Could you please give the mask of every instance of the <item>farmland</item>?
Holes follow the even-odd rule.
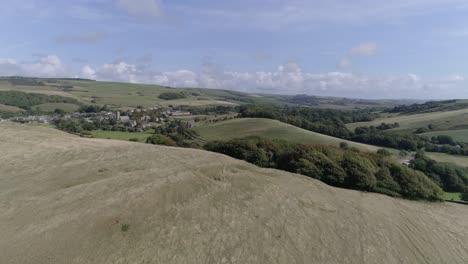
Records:
[[[443,131],[429,132],[421,134],[421,135],[429,137],[432,137],[442,135],[446,135],[452,137],[455,141],[459,142],[468,143],[468,129],[460,129],[458,130],[451,130]]]
[[[250,118],[243,118],[195,127],[195,131],[203,138],[207,140],[226,140],[251,136],[259,136],[271,139],[278,139],[287,140],[291,142],[307,144],[323,144],[337,146],[342,142],[346,142],[351,146],[356,147],[365,151],[374,151],[378,150],[378,147],[346,141],[341,139],[328,136],[302,129],[294,126],[270,119]]]
[[[447,130],[452,129],[461,128],[468,125],[468,109],[459,109],[461,110],[449,111],[444,111],[428,113],[408,115],[409,114],[401,115],[390,115],[389,117],[379,118],[375,120],[368,122],[363,122],[348,124],[347,128],[353,131],[356,127],[365,126],[377,126],[383,123],[393,124],[394,123],[399,123],[400,127],[392,129],[392,131],[422,128],[426,128],[431,124],[434,128],[432,129],[439,130]]]

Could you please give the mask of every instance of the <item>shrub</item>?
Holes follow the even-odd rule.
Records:
[[[159,96],[160,99],[167,100],[172,100],[186,98],[186,95],[182,93],[178,92],[164,92],[166,93],[161,93]]]
[[[171,139],[163,135],[159,134],[155,134],[147,138],[146,143],[157,145],[175,146],[178,144]]]

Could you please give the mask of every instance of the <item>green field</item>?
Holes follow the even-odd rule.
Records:
[[[76,111],[81,107],[75,104],[63,103],[47,103],[45,104],[37,105],[33,107],[34,109],[48,112],[52,112],[56,109],[60,109],[66,112],[72,112]]]
[[[433,159],[439,162],[444,162],[453,163],[459,165],[459,166],[468,167],[468,157],[466,156],[461,156],[451,155],[443,153],[439,153],[427,152],[426,154],[432,159]]]
[[[408,115],[403,115],[391,116],[384,118],[379,118],[375,120],[369,122],[365,122],[353,123],[347,125],[348,129],[352,131],[357,127],[362,126],[377,126],[383,123],[392,123],[399,122],[400,127],[391,130],[396,130],[415,129],[423,127],[427,127],[428,125],[432,124],[436,130],[447,130],[451,129],[462,128],[468,126],[468,109],[460,109],[462,110],[436,112],[420,114]]]
[[[460,197],[461,193],[452,193],[444,192],[443,199],[449,201],[462,201]]]
[[[432,137],[442,135],[446,135],[451,137],[456,141],[461,142],[468,143],[468,129],[462,129],[458,130],[450,130],[444,131],[430,132],[422,134],[420,134],[428,137]]]
[[[271,139],[279,139],[286,140],[297,143],[310,144],[323,144],[337,146],[342,142],[346,142],[351,146],[356,147],[364,151],[376,151],[380,148],[374,146],[346,141],[341,139],[328,136],[302,129],[291,125],[274,120],[269,119],[251,118],[243,118],[241,119],[236,119],[195,127],[194,129],[201,137],[209,141],[216,140],[227,140],[251,136],[259,136]]]
[[[123,140],[128,141],[133,138],[138,139],[139,142],[145,142],[148,137],[152,135],[151,133],[146,133],[130,132],[110,131],[92,131],[91,133],[93,137],[98,138],[106,139]]]

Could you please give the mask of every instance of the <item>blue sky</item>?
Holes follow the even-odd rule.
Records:
[[[353,1],[343,0],[318,1],[314,0],[240,0],[234,1],[200,0],[96,0],[42,1],[38,0],[6,1],[0,0],[0,30],[0,75],[22,75],[44,77],[80,77],[115,81],[160,84],[181,87],[201,87],[231,89],[250,92],[326,95],[371,98],[468,98],[468,91],[465,78],[468,64],[468,4],[465,0],[401,0],[387,1],[357,0]]]

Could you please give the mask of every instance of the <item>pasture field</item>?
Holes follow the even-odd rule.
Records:
[[[426,155],[432,159],[437,160],[435,161],[442,162],[453,163],[459,165],[459,166],[468,167],[468,156],[462,156],[450,155],[445,153],[441,153],[427,152]]]
[[[76,111],[81,107],[75,104],[63,103],[45,103],[47,104],[43,104],[37,105],[33,107],[34,109],[43,111],[52,112],[56,109],[60,109],[68,113]]]
[[[128,141],[133,138],[138,139],[138,142],[145,142],[148,137],[152,135],[151,133],[128,132],[112,131],[107,131],[98,130],[90,132],[94,138],[106,139],[123,140]]]
[[[347,124],[347,128],[353,132],[356,127],[365,126],[377,126],[383,123],[393,123],[397,122],[401,125],[399,127],[388,131],[393,131],[411,129],[415,129],[425,127],[427,128],[428,125],[432,124],[436,130],[447,130],[451,129],[462,128],[468,126],[468,109],[460,109],[462,110],[446,111],[436,112],[420,114],[406,115],[400,115],[392,116],[384,118],[379,118],[375,120],[368,122],[362,122]]]
[[[429,137],[432,137],[442,135],[446,135],[451,137],[456,141],[461,142],[468,143],[468,129],[460,129],[458,130],[452,130],[442,131],[430,132],[421,134],[421,135]]]
[[[20,264],[83,263],[213,263],[225,259],[227,263],[259,264],[274,263],[386,263],[465,264],[468,257],[468,206],[450,203],[432,203],[397,199],[382,195],[334,188],[311,178],[276,170],[259,168],[251,164],[221,155],[199,150],[166,147],[112,140],[82,138],[46,127],[0,123],[0,149],[8,150],[0,155],[0,241],[0,263]]]
[[[18,112],[23,111],[25,110],[18,107],[12,106],[1,104],[0,105],[0,111],[7,112]]]
[[[256,118],[240,118],[216,123],[198,126],[193,129],[203,138],[209,141],[216,140],[227,140],[251,136],[259,136],[271,139],[281,139],[297,143],[310,144],[323,144],[337,146],[342,142],[347,142],[349,146],[356,147],[361,150],[374,152],[378,150],[378,147],[369,145],[352,142],[302,129],[276,120]]]

